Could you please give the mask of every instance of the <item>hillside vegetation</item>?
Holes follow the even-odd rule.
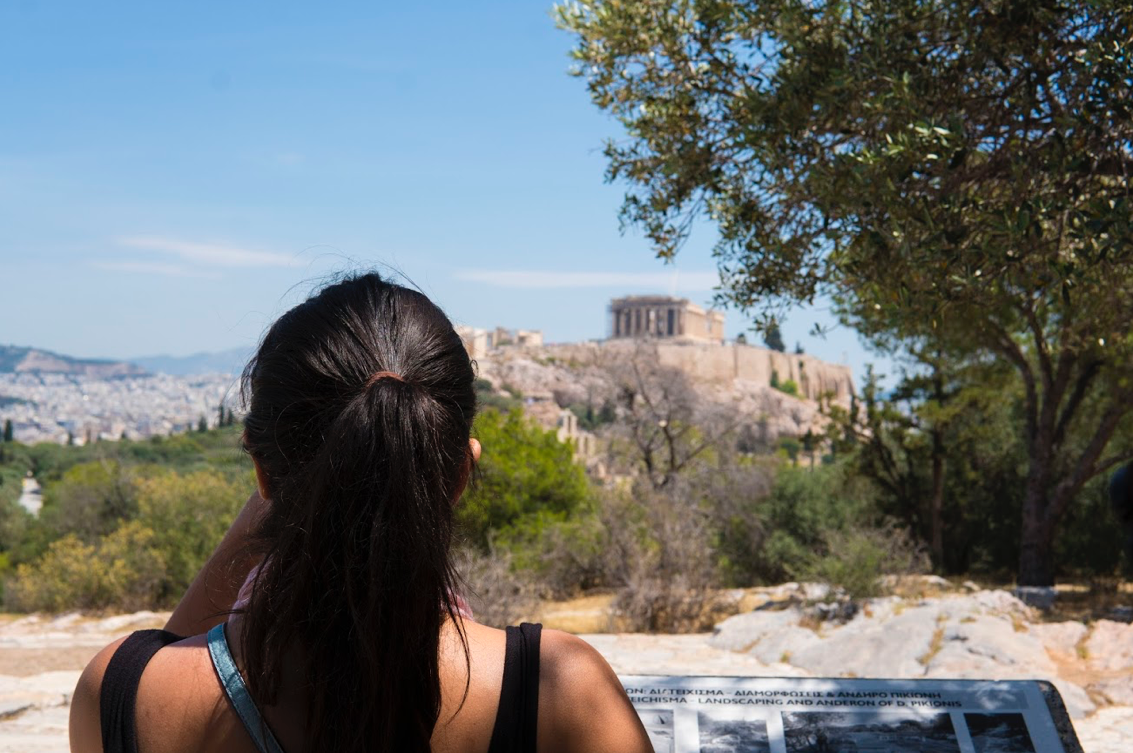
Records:
[[[525,415],[523,394],[478,383],[484,407],[474,426],[485,452],[471,487],[458,507],[460,561],[479,620],[499,625],[530,613],[535,602],[599,591],[614,594],[613,615],[620,627],[663,631],[704,629],[719,616],[721,589],[798,580],[821,580],[849,599],[875,595],[883,588],[878,576],[932,570],[945,574],[1008,579],[1017,551],[1020,450],[1011,440],[1011,392],[996,410],[984,410],[950,447],[944,493],[943,557],[932,557],[931,522],[925,511],[930,468],[920,460],[924,439],[908,431],[900,435],[878,415],[886,407],[867,389],[861,406],[827,408],[826,433],[763,443],[753,440],[753,418],[738,418],[693,389],[676,370],[641,366],[614,376],[615,396],[594,406],[571,406],[601,437],[604,475],[596,476],[575,459],[575,449]],[[169,607],[176,602],[254,486],[250,462],[240,449],[238,426],[166,438],[73,446],[0,444],[0,572],[5,610],[109,610]],[[1076,515],[1058,539],[1063,577],[1113,579],[1123,568],[1120,539],[1099,480],[1085,490]],[[43,486],[43,510],[34,518],[17,505],[21,480],[30,470]],[[886,461],[897,466],[896,482],[885,474]],[[873,432],[856,431],[873,420]]]

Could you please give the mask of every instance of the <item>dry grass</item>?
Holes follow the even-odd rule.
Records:
[[[923,666],[927,666],[936,655],[942,650],[944,642],[944,628],[938,627],[934,632],[928,649],[925,654],[918,658],[918,662]]]
[[[584,633],[599,633],[607,631],[610,623],[611,607],[615,597],[613,593],[589,594],[588,595],[564,601],[545,602],[538,610],[538,619],[545,627],[577,634]]]

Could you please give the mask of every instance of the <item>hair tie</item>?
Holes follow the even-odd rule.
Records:
[[[364,386],[365,390],[381,379],[386,378],[390,378],[403,383],[405,381],[402,376],[394,372],[388,371],[380,371],[373,374],[367,381]]]

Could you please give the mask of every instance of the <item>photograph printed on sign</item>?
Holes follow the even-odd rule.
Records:
[[[771,753],[766,723],[763,719],[745,719],[740,715],[722,710],[702,711],[698,712],[699,743],[699,753]]]
[[[655,753],[675,753],[674,726],[674,712],[670,710],[647,709],[637,708],[637,711],[649,737]]]
[[[1023,715],[1019,713],[965,713],[964,716],[976,753],[1034,753],[1035,750]]]
[[[805,712],[784,712],[782,716],[786,748],[789,753],[839,753],[843,751],[855,751],[859,753],[961,753],[949,714],[933,714],[922,716],[910,716],[887,713]]]

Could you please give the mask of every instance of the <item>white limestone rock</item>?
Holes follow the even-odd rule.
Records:
[[[1101,696],[1112,705],[1133,706],[1133,673],[1109,678],[1093,683],[1089,687],[1089,691]]]
[[[1089,631],[1086,625],[1076,620],[1056,623],[1039,623],[1029,626],[1029,633],[1039,639],[1048,651],[1067,656],[1076,656],[1078,644],[1085,638]]]
[[[1112,671],[1133,670],[1133,625],[1107,620],[1098,620],[1094,625],[1085,645],[1091,666],[1102,671]]]
[[[793,626],[787,626],[764,637],[747,652],[766,664],[775,664],[779,663],[790,664],[796,663],[795,657],[806,652],[810,648],[820,645],[824,642],[815,631],[808,628]]]
[[[0,722],[0,753],[69,753],[68,728],[69,708],[64,706],[27,710],[17,716]]]
[[[950,677],[1032,678],[1049,679],[1057,676],[1057,669],[1040,640],[1028,633],[1017,631],[1013,622],[1005,617],[991,616],[980,616],[957,622],[949,622],[941,627],[940,648],[936,655],[928,658],[927,674],[934,677]]]
[[[708,642],[714,647],[744,653],[751,651],[764,637],[797,625],[802,614],[797,608],[782,610],[759,610],[730,617],[716,625],[714,633]]]
[[[1084,751],[1088,753],[1128,753],[1133,735],[1133,708],[1125,707],[1102,708],[1091,717],[1074,723],[1075,730]]]
[[[874,618],[853,621],[845,627],[831,630],[824,641],[791,654],[791,663],[817,676],[842,676],[894,678],[921,677],[925,670],[919,659],[929,651],[935,630],[938,611],[929,605],[909,609],[885,621]]]

